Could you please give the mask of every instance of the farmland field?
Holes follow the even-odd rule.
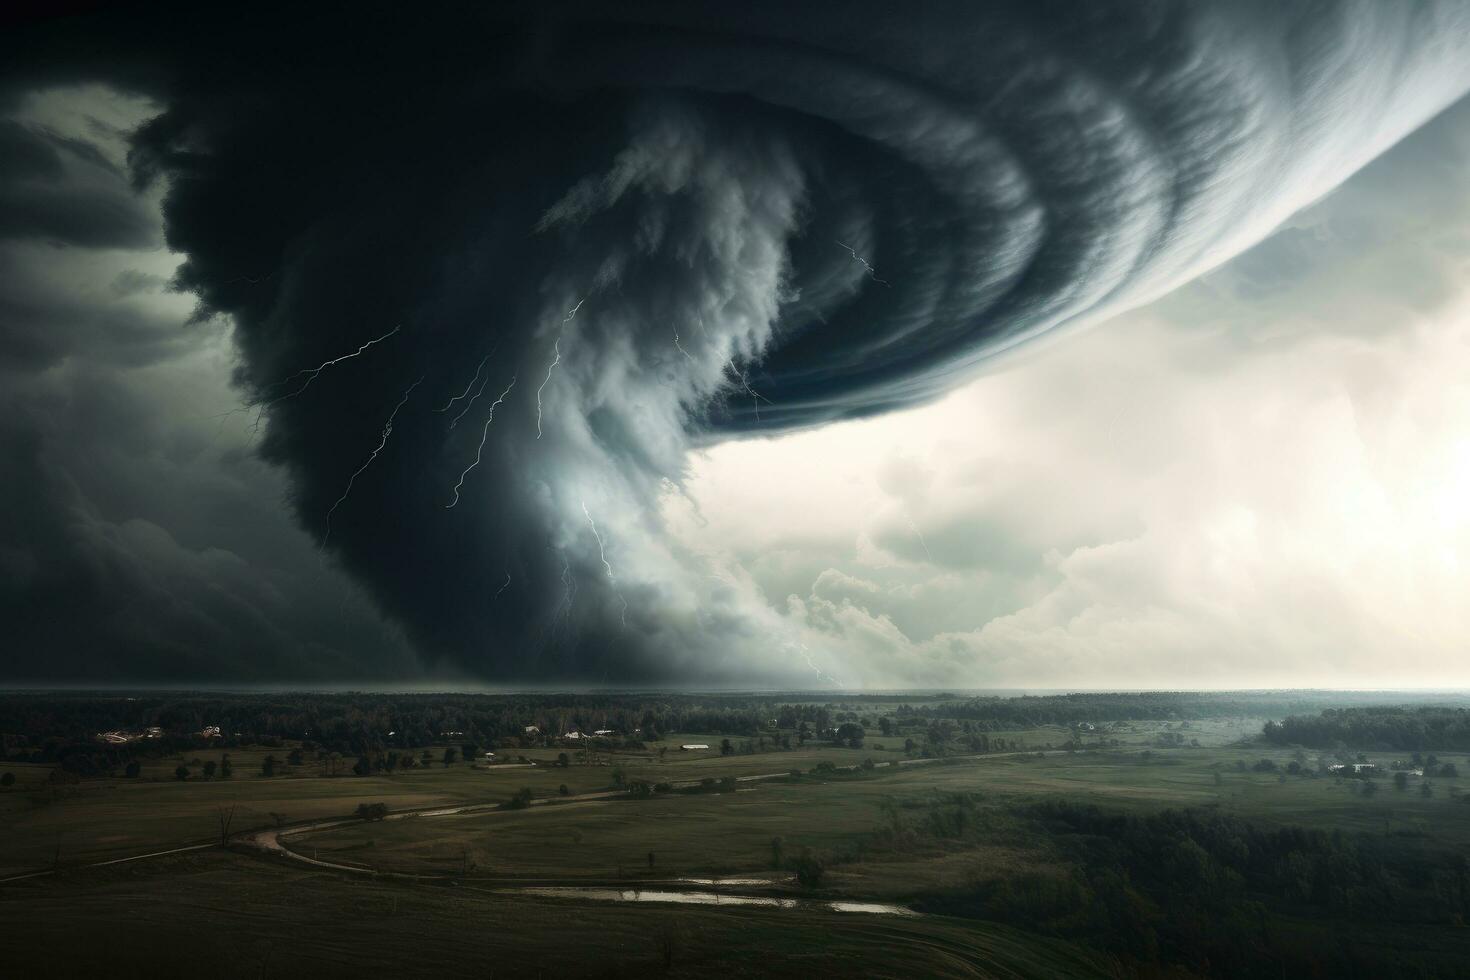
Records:
[[[987,726],[985,739],[965,736],[964,718],[916,720],[867,705],[893,735],[824,737],[772,726],[751,737],[701,730],[585,743],[556,736],[497,738],[494,759],[454,738],[398,747],[380,763],[291,740],[191,745],[135,754],[136,770],[57,779],[57,764],[13,752],[0,769],[16,777],[0,793],[0,920],[26,938],[15,961],[33,971],[79,976],[101,968],[67,943],[68,932],[86,927],[114,975],[180,976],[202,962],[222,976],[320,975],[554,971],[563,975],[778,976],[1146,976],[1157,962],[1185,977],[1241,974],[1233,953],[1260,924],[1219,923],[1232,939],[1206,956],[1174,944],[1194,926],[1170,905],[1206,909],[1211,889],[1261,891],[1273,930],[1324,964],[1412,962],[1417,975],[1449,976],[1470,945],[1454,923],[1465,896],[1470,817],[1457,772],[1470,770],[1465,752],[1445,751],[1411,774],[1388,777],[1409,753],[1379,749],[1348,753],[1265,742],[1258,716],[1117,719],[1102,725]],[[1300,884],[1276,863],[1231,866],[1231,851],[1199,858],[1216,885],[1176,893],[1156,869],[1178,876],[1181,834],[1214,848],[1223,834],[1254,848],[1303,848]],[[1370,886],[1323,898],[1313,863],[1348,860],[1366,868]],[[623,894],[712,893],[755,904],[694,905],[600,900]],[[895,905],[904,915],[831,910],[831,902]],[[1135,904],[1128,924],[1094,921],[1121,901]],[[1374,915],[1376,889],[1392,889],[1394,915]],[[172,928],[203,908],[211,929]],[[1357,779],[1338,757],[1376,766]]]

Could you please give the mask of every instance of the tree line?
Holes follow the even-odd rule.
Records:
[[[1267,742],[1278,745],[1298,745],[1313,748],[1333,748],[1340,745],[1364,749],[1418,751],[1427,750],[1453,750],[1470,751],[1470,711],[1463,708],[1424,706],[1375,706],[1368,707],[1329,708],[1314,716],[1289,716],[1278,722],[1266,722],[1262,733]]]

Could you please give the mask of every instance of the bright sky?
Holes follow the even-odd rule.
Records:
[[[1470,108],[1462,105],[1417,134],[1254,250],[1161,302],[1006,365],[928,408],[781,438],[723,445],[697,459],[687,491],[699,508],[671,497],[667,510],[689,547],[718,557],[817,643],[842,651],[846,683],[978,686],[1464,686],[1470,680],[1470,327]]]

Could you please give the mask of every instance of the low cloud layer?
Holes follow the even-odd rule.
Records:
[[[1459,96],[1470,83],[1470,12],[1456,3],[1289,5],[962,5],[914,14],[885,4],[712,6],[563,4],[429,23],[387,17],[353,26],[351,51],[337,42],[343,25],[298,18],[284,38],[273,21],[234,20],[205,32],[187,20],[105,16],[38,27],[10,60],[12,166],[0,197],[12,279],[27,284],[1,340],[27,385],[55,386],[57,373],[104,365],[66,390],[98,398],[140,365],[206,355],[198,333],[229,327],[247,410],[221,420],[287,476],[290,507],[316,549],[292,538],[294,595],[345,570],[425,661],[472,675],[508,679],[860,682],[879,675],[875,659],[900,649],[932,664],[894,675],[957,677],[992,654],[898,627],[897,614],[853,618],[885,584],[850,570],[816,568],[799,545],[788,574],[808,581],[790,602],[773,602],[763,571],[714,562],[689,535],[669,533],[669,498],[686,495],[690,448],[914,407],[953,389],[998,355],[1154,300],[1240,252]],[[43,531],[64,516],[93,547],[53,587],[125,596],[109,555],[150,556],[144,568],[173,568],[140,603],[177,611],[177,625],[108,613],[135,645],[121,657],[194,671],[204,636],[230,636],[230,661],[272,665],[316,629],[269,613],[280,580],[181,541],[168,521],[105,522],[106,507],[67,486],[88,455],[48,472],[39,446],[69,443],[33,386],[9,453],[40,490],[6,560],[16,608],[31,601],[42,563],[68,551]],[[1005,579],[987,601],[998,617],[1054,595],[1057,572],[1095,542],[1148,534],[1150,523],[1122,504],[1076,509],[1075,477],[1090,466],[1080,444],[1051,459],[1020,453],[1006,479],[975,473],[986,516],[939,497],[952,478],[918,457],[888,460],[878,478],[898,529],[875,530],[872,548],[963,577]],[[48,131],[29,98],[96,81],[152,101],[158,113],[128,137],[127,173],[144,196],[121,193],[122,163],[100,151],[105,123],[89,137]],[[107,268],[108,316],[91,324],[35,256],[51,240],[91,252],[149,246],[159,230],[144,204],[162,194],[166,241],[183,265]],[[160,454],[169,397],[123,425],[105,405],[77,429],[133,440],[137,457]],[[146,301],[165,275],[197,301],[192,335],[162,332]],[[1075,409],[1074,390],[1014,396],[1042,418]],[[74,647],[84,642],[56,624],[65,598],[28,640]],[[1148,351],[1097,341],[1123,374],[1151,362]],[[358,639],[366,664],[395,663],[395,642]],[[1174,464],[1140,448],[1129,473]],[[1054,514],[1045,529],[1013,518],[1024,510]],[[1005,657],[1027,660],[1026,648],[1004,636]],[[1075,474],[1038,488],[1052,466]],[[341,637],[314,659],[335,663]]]

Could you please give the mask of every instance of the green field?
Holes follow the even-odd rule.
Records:
[[[655,976],[792,977],[836,976],[965,978],[1090,977],[1102,975],[1102,959],[1065,942],[1039,939],[1009,927],[935,917],[893,920],[851,914],[749,909],[737,913],[705,908],[596,906],[495,895],[471,888],[399,883],[305,871],[219,851],[0,890],[0,918],[10,935],[26,937],[6,952],[9,975],[181,977],[194,975],[206,963],[211,976],[254,978],[265,976]],[[84,919],[89,942],[79,947],[73,930]],[[146,958],[126,955],[146,947]]]
[[[501,765],[457,762],[358,776],[340,761],[311,758],[268,779],[259,770],[267,753],[283,760],[290,748],[232,747],[233,777],[202,779],[203,764],[224,754],[213,748],[147,758],[139,776],[53,781],[48,764],[0,763],[16,780],[0,792],[0,877],[39,871],[44,875],[0,884],[0,922],[27,941],[11,946],[15,974],[181,976],[203,964],[223,976],[512,974],[945,977],[1226,976],[1178,947],[1177,921],[1155,951],[1109,947],[1108,931],[1059,908],[1105,909],[1118,900],[1098,895],[1096,836],[1049,827],[1034,808],[1054,800],[1148,820],[1182,808],[1216,819],[1238,817],[1260,834],[1338,832],[1392,863],[1408,888],[1396,918],[1324,911],[1318,904],[1273,900],[1269,936],[1292,936],[1292,947],[1332,951],[1348,943],[1356,962],[1406,963],[1437,977],[1470,952],[1466,934],[1414,905],[1435,890],[1453,900],[1455,856],[1470,853],[1470,811],[1452,778],[1432,779],[1432,796],[1380,777],[1369,795],[1360,781],[1322,774],[1327,755],[1262,743],[1258,719],[1114,722],[1097,732],[1046,725],[991,733],[1008,748],[983,754],[943,745],[928,759],[902,752],[904,738],[871,738],[859,749],[817,740],[790,750],[741,738],[722,756],[719,733],[675,733],[641,747],[584,755],[574,743],[500,748]],[[715,887],[727,894],[795,900],[789,908],[688,906],[536,897],[517,891],[532,885],[710,889],[697,880],[732,876],[748,880]],[[234,808],[231,845],[99,867],[96,863],[220,840],[219,813]],[[905,917],[832,911],[830,901],[884,902],[922,911]],[[1130,894],[1146,920],[1168,915],[1169,897],[1141,884]],[[383,803],[387,819],[350,819],[362,803]],[[287,852],[260,851],[261,832],[282,833]],[[808,857],[823,868],[818,881],[796,880]],[[1329,952],[1306,961],[1334,976]],[[1443,753],[1441,758],[1470,773],[1465,754]],[[659,792],[627,793],[637,783],[669,787]],[[1385,766],[1395,753],[1368,752],[1366,758]],[[680,752],[687,742],[709,743],[711,751]],[[412,749],[441,759],[445,744]],[[1177,860],[1161,838],[1160,866]],[[419,814],[466,805],[471,813]],[[528,790],[531,806],[506,806]],[[80,927],[90,942],[68,943]]]
[[[949,765],[919,765],[863,777],[741,784],[736,794],[678,795],[642,800],[591,801],[512,812],[493,812],[360,824],[296,838],[292,846],[324,859],[340,858],[380,870],[416,873],[446,873],[461,868],[467,853],[482,876],[624,878],[677,875],[716,875],[770,871],[772,837],[780,837],[788,854],[806,847],[843,852],[884,825],[883,800],[937,793],[972,793],[998,802],[1062,797],[1127,808],[1205,806],[1257,820],[1357,831],[1412,832],[1431,843],[1470,849],[1470,808],[1443,792],[1429,799],[1388,789],[1370,799],[1351,795],[1346,780],[1292,778],[1283,783],[1274,775],[1236,771],[1235,761],[1290,756],[1282,751],[1202,749],[1158,750],[1146,761],[1133,751],[969,759]],[[893,882],[908,880],[907,871],[891,866],[877,894],[891,895]],[[952,858],[954,871],[994,857],[978,852]],[[865,888],[879,875],[862,872]],[[650,851],[656,856],[651,873],[646,860]]]

